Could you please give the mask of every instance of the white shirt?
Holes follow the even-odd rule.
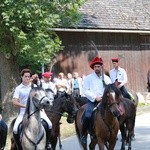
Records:
[[[83,93],[85,96],[86,97],[92,102],[94,102],[96,97],[99,96],[103,96],[104,90],[105,88],[103,84],[102,77],[103,76],[98,77],[96,73],[94,71],[93,73],[85,77],[83,84]],[[104,81],[106,85],[110,84],[111,82],[110,78],[106,75],[104,73]]]
[[[121,82],[120,87],[124,85],[126,82],[127,84],[127,76],[126,72],[123,68],[119,67],[118,68],[118,69],[113,68],[110,72],[110,77],[113,84],[116,80],[117,78],[119,83],[120,82]]]
[[[48,82],[42,81],[42,88],[45,89],[51,89],[54,93],[56,96],[57,91],[56,87],[54,83],[50,81]]]
[[[57,85],[55,86],[60,85],[65,87],[60,87],[59,89],[57,86],[57,90],[61,92],[63,92],[67,90],[69,86],[67,80],[68,79],[63,79],[65,78],[61,79],[57,79],[55,84]]]
[[[14,93],[13,98],[19,99],[21,104],[26,105],[28,98],[31,88],[31,84],[27,85],[27,86],[22,84],[21,82],[21,84],[17,86]],[[21,106],[20,110],[20,114],[24,114],[25,112],[25,108],[22,108]]]

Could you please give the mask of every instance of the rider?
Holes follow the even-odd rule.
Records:
[[[28,69],[23,69],[21,72],[21,77],[22,83],[16,87],[13,97],[12,101],[13,105],[20,108],[20,111],[18,116],[15,122],[13,129],[13,134],[15,139],[16,145],[17,145],[19,150],[21,149],[21,144],[20,146],[19,138],[18,127],[21,122],[22,122],[25,111],[26,105],[28,98],[31,88],[31,81],[30,83],[31,71]],[[41,118],[47,122],[49,128],[47,132],[48,133],[49,133],[52,127],[52,123],[51,122],[44,111],[43,109],[41,112]],[[47,146],[49,146],[48,143]]]
[[[91,61],[90,66],[94,71],[94,72],[86,76],[84,80],[83,87],[83,93],[88,100],[86,109],[84,114],[83,121],[82,134],[81,139],[82,143],[86,143],[86,133],[89,128],[88,124],[89,125],[91,121],[91,119],[92,113],[94,108],[96,104],[97,103],[101,101],[105,87],[105,85],[110,84],[111,82],[110,78],[107,75],[103,74],[103,62],[102,58],[96,57]]]
[[[111,70],[110,71],[110,76],[112,83],[116,83],[115,84],[120,90],[123,96],[123,97],[127,98],[131,100],[131,96],[130,95],[125,87],[125,85],[127,82],[127,76],[126,72],[123,68],[119,67],[119,58],[112,58],[111,61],[112,59],[112,63],[114,68]]]

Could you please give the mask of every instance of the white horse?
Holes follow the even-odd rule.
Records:
[[[48,98],[47,94],[43,88],[39,87],[35,87],[31,89],[28,99],[24,116],[22,124],[22,128],[21,132],[20,137],[21,146],[23,150],[45,150],[46,148],[46,132],[41,122],[41,118],[40,114],[42,110],[45,106],[50,106],[53,104],[53,100],[55,100],[51,97],[53,99]],[[11,149],[15,149],[13,148],[11,147]]]

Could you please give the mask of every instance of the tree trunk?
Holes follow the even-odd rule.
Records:
[[[19,72],[18,74],[19,68],[16,62],[15,57],[11,55],[10,58],[6,57],[7,56],[2,53],[0,53],[0,85],[0,105],[2,105],[3,111],[2,110],[3,119],[7,122],[9,121],[12,116],[16,116],[16,108],[14,108],[11,102],[12,98],[12,95],[14,91],[14,87],[19,83]]]

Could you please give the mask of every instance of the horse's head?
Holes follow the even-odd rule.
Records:
[[[50,89],[45,89],[47,97],[48,97],[51,103],[52,105],[54,101],[54,96],[55,96],[53,91]]]
[[[106,86],[102,100],[102,105],[103,103],[104,107],[107,107],[110,112],[116,117],[120,116],[121,115],[119,109],[119,105],[121,97],[121,93],[119,89],[113,84],[110,84]]]
[[[73,123],[75,118],[75,116],[77,112],[78,109],[77,108],[75,100],[73,96],[66,93],[67,94],[63,95],[62,100],[63,102],[62,103],[63,111],[68,113],[67,122],[69,123]]]
[[[44,89],[40,87],[35,87],[33,88],[32,88],[29,96],[30,98],[30,100],[32,100],[34,105],[35,105],[36,108],[41,109],[45,107],[46,106],[51,106],[53,104],[53,100],[55,100],[49,97]]]

